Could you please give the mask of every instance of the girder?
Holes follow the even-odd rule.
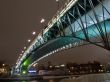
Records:
[[[17,67],[21,65],[28,57],[33,56],[32,58],[32,62],[36,60],[42,59],[42,57],[46,55],[46,56],[50,53],[51,53],[56,50],[57,50],[57,48],[62,48],[67,45],[76,43],[80,45],[81,44],[77,42],[79,42],[88,44],[88,43],[96,45],[105,49],[110,50],[110,14],[110,7],[108,4],[110,1],[108,0],[71,0],[63,10],[53,18],[51,22],[49,22],[48,26],[40,33],[31,45],[24,54],[23,56],[18,63]],[[63,38],[67,38],[68,36],[70,40],[71,38],[71,42],[67,41],[67,43],[62,45],[60,44],[56,47],[55,46],[57,45],[56,43],[57,43],[61,38],[63,43],[67,40],[64,41],[63,40]],[[51,44],[51,48],[48,49],[50,50],[45,50],[44,48],[50,44]],[[54,47],[51,43],[53,43],[52,42],[53,41],[54,41],[55,45]],[[44,50],[42,53],[42,49]],[[73,44],[72,48],[74,46]]]

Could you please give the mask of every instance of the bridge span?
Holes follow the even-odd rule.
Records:
[[[22,57],[18,59],[15,69],[21,72],[22,68],[27,69],[27,67],[31,67],[33,65],[37,63],[41,60],[45,58],[50,55],[54,54],[63,50],[65,50],[79,46],[87,45],[92,44],[100,47],[107,50],[110,50],[110,4],[110,0],[68,0],[68,1],[64,7],[56,14],[48,24],[39,34],[27,49],[24,53]]]

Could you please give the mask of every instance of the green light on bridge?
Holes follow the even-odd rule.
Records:
[[[27,72],[26,71],[22,71],[22,73],[24,76]]]
[[[23,64],[23,66],[28,66],[30,61],[29,60],[28,58]]]

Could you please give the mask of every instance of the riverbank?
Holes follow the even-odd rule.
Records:
[[[79,77],[73,77],[71,76],[70,78],[66,78],[60,81],[61,82],[110,82],[110,73],[104,73],[100,74],[93,74],[83,75]]]

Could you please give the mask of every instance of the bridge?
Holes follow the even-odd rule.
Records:
[[[107,50],[110,50],[110,4],[109,6],[110,0],[68,0],[65,4],[63,8],[61,8],[48,24],[38,35],[28,48],[27,48],[22,57],[19,58],[16,64],[15,70],[16,68],[17,72],[27,72],[23,70],[29,70],[26,68],[29,68],[34,65],[38,63],[41,60],[49,56],[50,55],[54,54],[63,50],[67,50],[71,48],[74,48],[80,46],[91,44],[93,44],[99,47],[103,48]]]

